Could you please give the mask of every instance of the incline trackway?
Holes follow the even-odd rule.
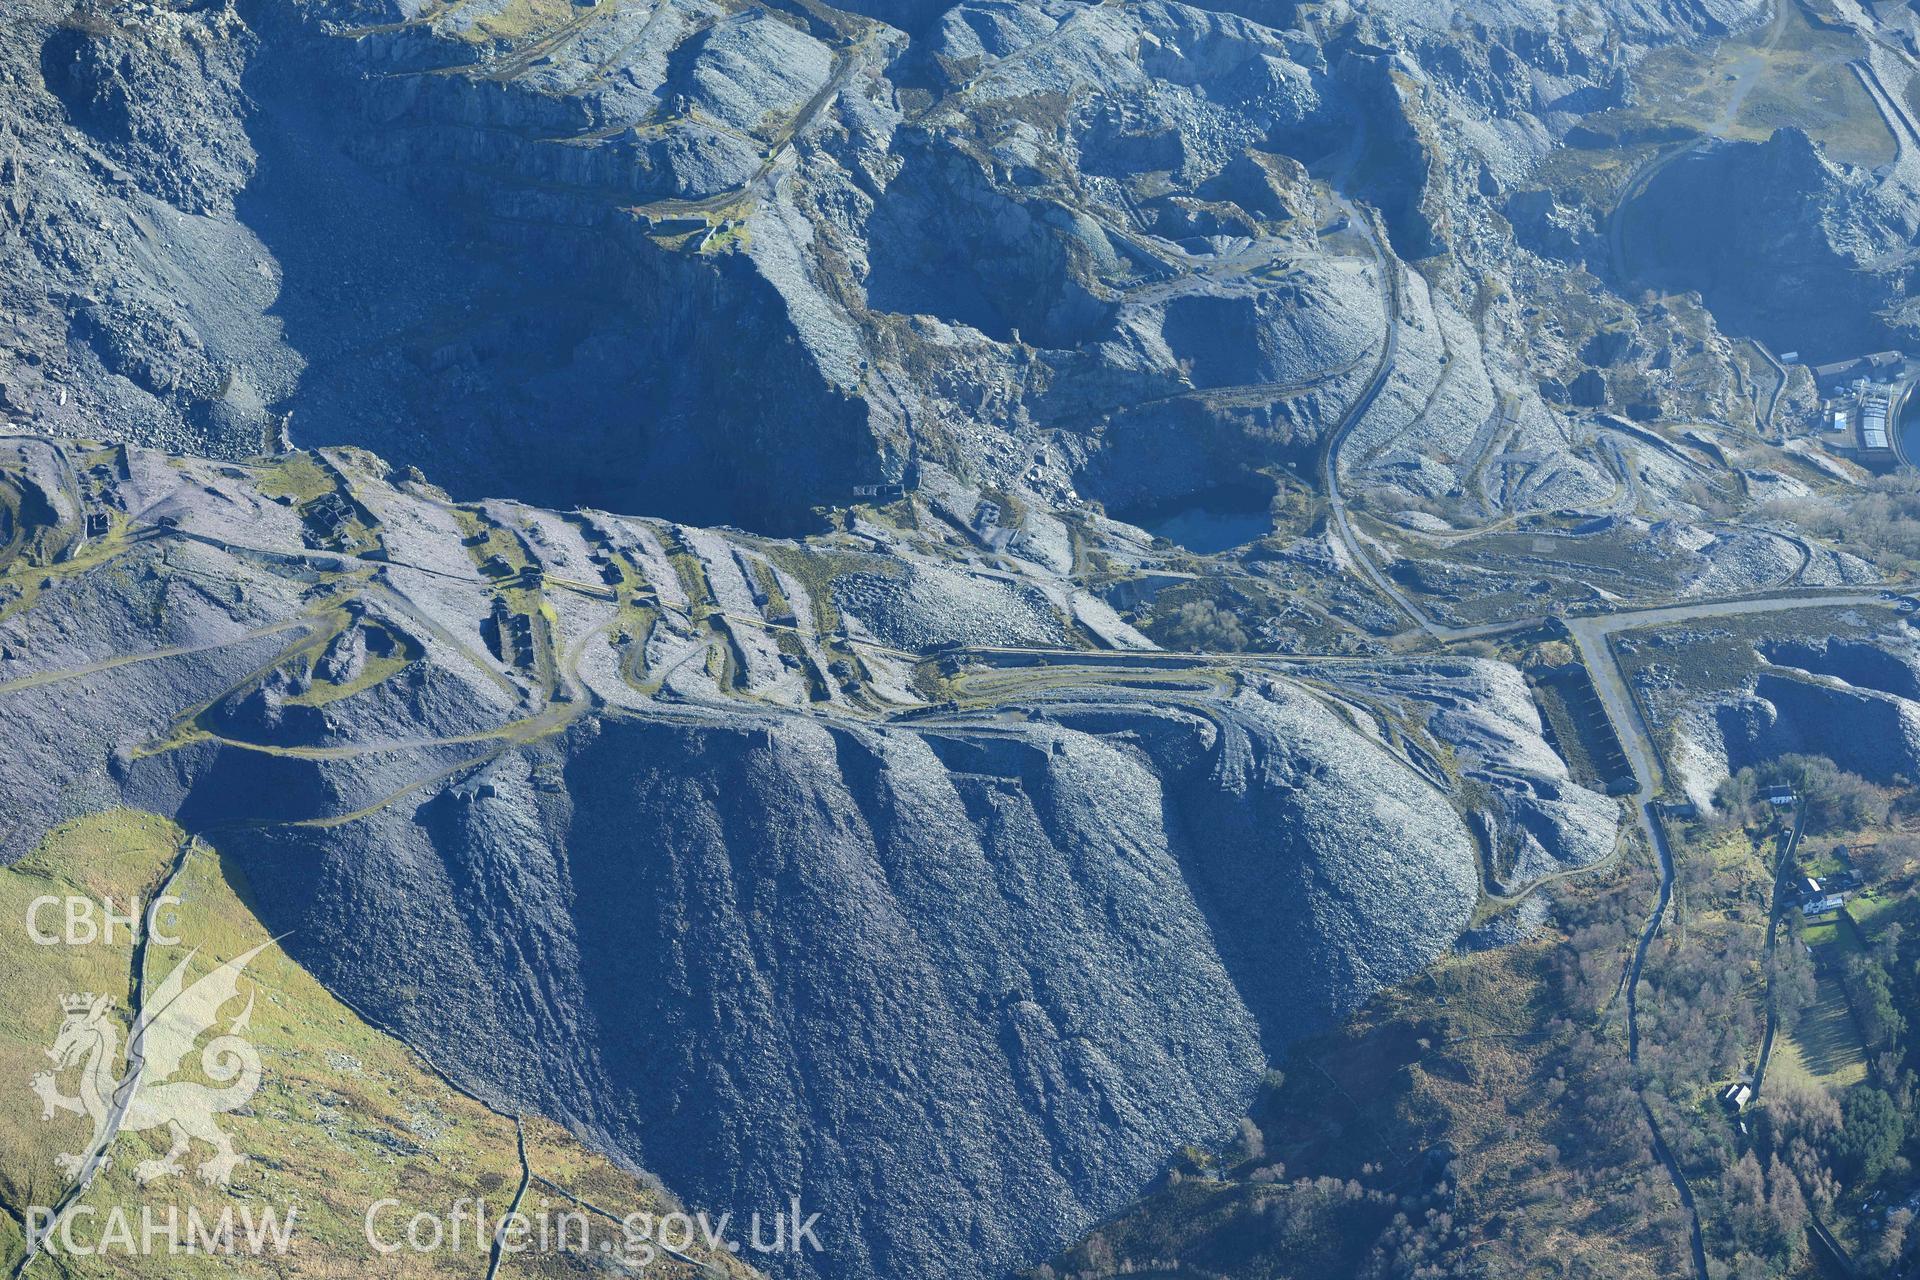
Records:
[[[1778,1008],[1775,987],[1775,974],[1772,964],[1781,920],[1785,911],[1793,909],[1787,895],[1805,822],[1806,810],[1804,803],[1796,797],[1793,826],[1783,838],[1776,862],[1764,954],[1768,961],[1766,995],[1767,1016],[1762,1045],[1752,1082],[1752,1095],[1749,1105],[1758,1100],[1764,1087],[1766,1073],[1778,1031]]]
[[[1350,562],[1376,591],[1392,600],[1399,609],[1430,635],[1438,636],[1434,622],[1375,565],[1351,527],[1346,502],[1339,483],[1339,452],[1347,437],[1365,417],[1391,378],[1397,357],[1403,314],[1402,290],[1397,259],[1389,251],[1371,213],[1342,201],[1352,222],[1364,231],[1381,272],[1385,330],[1381,352],[1371,378],[1328,435],[1320,454],[1321,479],[1329,507],[1328,520]]]

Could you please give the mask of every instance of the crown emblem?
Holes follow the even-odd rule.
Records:
[[[70,994],[63,997],[61,1001],[63,1011],[70,1014],[89,1012],[96,997],[94,993],[87,992],[76,994]]]

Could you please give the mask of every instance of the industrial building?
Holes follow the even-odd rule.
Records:
[[[1818,366],[1812,369],[1822,401],[1812,434],[1825,450],[1872,467],[1890,467],[1902,461],[1900,433],[1903,420],[1915,408],[1913,394],[1920,381],[1920,362],[1897,352],[1880,352],[1858,359]]]

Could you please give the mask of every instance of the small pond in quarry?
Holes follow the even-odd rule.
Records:
[[[1270,485],[1246,483],[1213,488],[1169,502],[1136,505],[1111,511],[1114,517],[1198,554],[1213,554],[1243,546],[1272,532],[1271,504],[1273,491]]]

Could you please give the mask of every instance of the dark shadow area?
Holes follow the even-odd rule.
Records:
[[[1043,347],[1068,348],[1086,342],[1110,323],[1113,307],[1092,295],[1075,276],[1073,237],[1088,234],[1067,211],[1041,201],[1021,202],[995,189],[973,158],[934,139],[904,141],[905,165],[876,206],[869,227],[868,305],[876,311],[929,315],[973,327],[1000,342],[1015,336]],[[1082,258],[1111,249],[1101,245],[1081,247]]]
[[[1761,655],[1769,662],[1839,679],[1857,688],[1873,690],[1908,699],[1920,699],[1920,678],[1900,655],[1869,641],[1850,640],[1835,636],[1815,641],[1791,639],[1764,641],[1758,646]]]
[[[397,465],[416,465],[460,500],[501,495],[552,508],[597,507],[788,535],[814,530],[814,506],[847,498],[854,485],[882,480],[862,405],[829,389],[794,339],[784,302],[744,259],[659,249],[616,211],[618,193],[587,187],[541,200],[463,159],[459,125],[418,118],[366,121],[365,82],[302,56],[313,44],[287,35],[269,41],[246,75],[259,168],[236,201],[237,215],[270,249],[283,276],[272,314],[306,368],[280,409],[294,412],[289,431],[296,445],[361,444]]]
[[[1783,128],[1765,143],[1711,143],[1664,166],[1620,213],[1620,254],[1628,288],[1670,293],[1698,292],[1725,333],[1758,338],[1780,351],[1798,351],[1809,364],[1848,358],[1899,344],[1880,312],[1898,302],[1899,279],[1875,275],[1837,250],[1824,228],[1823,208],[1839,188],[1839,179],[1804,132]]]
[[[1200,554],[1214,554],[1253,542],[1272,533],[1271,508],[1275,487],[1264,481],[1223,484],[1176,500],[1140,504],[1111,509],[1110,515]]]

